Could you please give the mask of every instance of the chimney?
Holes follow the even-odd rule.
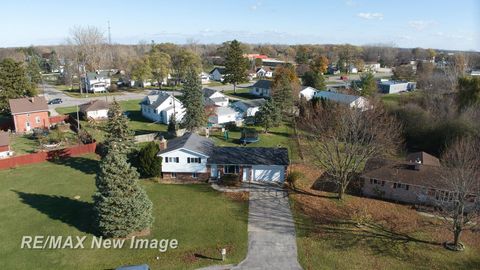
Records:
[[[165,150],[167,147],[168,146],[167,141],[162,135],[161,138],[159,142],[159,146],[160,150]]]
[[[30,101],[33,103],[35,102],[34,97],[31,97]]]

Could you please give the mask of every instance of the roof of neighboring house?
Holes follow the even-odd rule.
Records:
[[[406,159],[408,162],[415,163],[417,160],[421,162],[421,164],[425,165],[436,166],[441,166],[440,162],[438,158],[425,152],[416,152],[408,154]]]
[[[404,84],[408,84],[408,82],[402,81],[394,81],[388,80],[390,81],[380,81],[380,85],[389,85]]]
[[[250,108],[255,107],[259,107],[263,105],[266,101],[264,98],[259,98],[259,99],[241,100],[234,103],[243,103],[246,107]]]
[[[224,74],[225,72],[225,67],[217,67],[213,68],[210,72],[210,74],[214,72],[215,70],[219,70],[217,71],[221,74]]]
[[[14,99],[10,99],[9,101],[10,109],[12,114],[17,114],[33,112],[38,111],[48,111],[48,107],[47,102],[44,97],[37,96],[37,97],[22,98]]]
[[[219,91],[214,89],[208,88],[204,88],[203,90],[203,94],[205,98],[208,98],[217,92],[219,92]]]
[[[96,72],[88,72],[86,73],[86,77],[90,80],[96,79],[99,78],[109,78],[109,72],[107,71],[100,71]]]
[[[226,97],[216,97],[214,98],[209,98],[212,102],[216,103],[217,102],[221,102],[228,101],[228,98]]]
[[[8,146],[10,142],[9,135],[7,132],[0,131],[0,146]]]
[[[308,86],[302,86],[300,90],[300,92],[301,92],[308,89],[308,90],[317,91],[318,91],[316,88]]]
[[[344,103],[349,104],[359,99],[363,97],[350,95],[335,92],[331,91],[318,91],[315,95],[315,97],[323,98],[334,101]]]
[[[214,148],[214,142],[210,139],[200,136],[194,133],[187,133],[182,136],[168,141],[166,149],[161,150],[158,154],[164,153],[183,148],[188,150],[202,154],[208,156],[210,156]]]
[[[155,94],[146,96],[146,99],[141,102],[140,104],[147,105],[152,108],[155,109],[159,107],[161,105],[167,100],[171,97],[171,95],[166,93],[158,93],[160,94]],[[178,101],[179,100],[174,97],[173,98]]]
[[[233,109],[229,107],[216,107],[215,114],[219,116],[232,114],[236,114],[237,112]]]
[[[418,169],[415,169],[415,164],[404,162],[386,162],[386,165],[380,167],[364,173],[361,177],[400,183],[402,183],[433,188],[445,188],[445,186],[442,182],[441,171],[441,167],[437,166],[423,165],[417,165]]]
[[[256,147],[216,147],[208,160],[208,164],[230,164],[234,165],[238,164],[249,165],[288,165],[289,163],[288,150],[285,148],[278,148]]]
[[[260,70],[264,70],[266,72],[270,72],[273,70],[271,68],[267,66],[268,67],[261,67],[256,69],[257,74]]]
[[[109,109],[109,104],[106,102],[102,100],[93,100],[89,102],[81,105],[80,104],[80,108],[79,108],[81,112],[85,112],[101,110]]]
[[[258,80],[252,87],[267,89],[270,89],[272,85],[273,81],[269,80]]]

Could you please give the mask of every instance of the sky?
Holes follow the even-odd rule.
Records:
[[[164,42],[185,43],[191,39],[201,43],[221,43],[228,40],[237,39],[242,42],[253,43],[290,44],[341,44],[348,43],[356,45],[379,44],[389,44],[400,47],[418,47],[457,50],[471,50],[480,51],[480,1],[476,0],[330,0],[178,0],[171,1],[155,0],[116,1],[104,0],[61,1],[47,0],[39,1],[26,0],[4,1],[1,9],[0,24],[1,33],[0,47],[11,47],[35,45],[50,45],[65,44],[73,26],[97,26],[108,36],[108,21],[110,22],[112,43],[135,44],[141,41],[159,43]]]

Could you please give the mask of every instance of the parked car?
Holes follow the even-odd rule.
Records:
[[[57,98],[50,100],[48,103],[49,105],[54,104],[61,104],[63,102],[61,98]]]

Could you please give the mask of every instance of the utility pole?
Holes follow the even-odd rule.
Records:
[[[111,40],[111,34],[110,21],[108,21],[108,40],[110,47],[112,43]]]

